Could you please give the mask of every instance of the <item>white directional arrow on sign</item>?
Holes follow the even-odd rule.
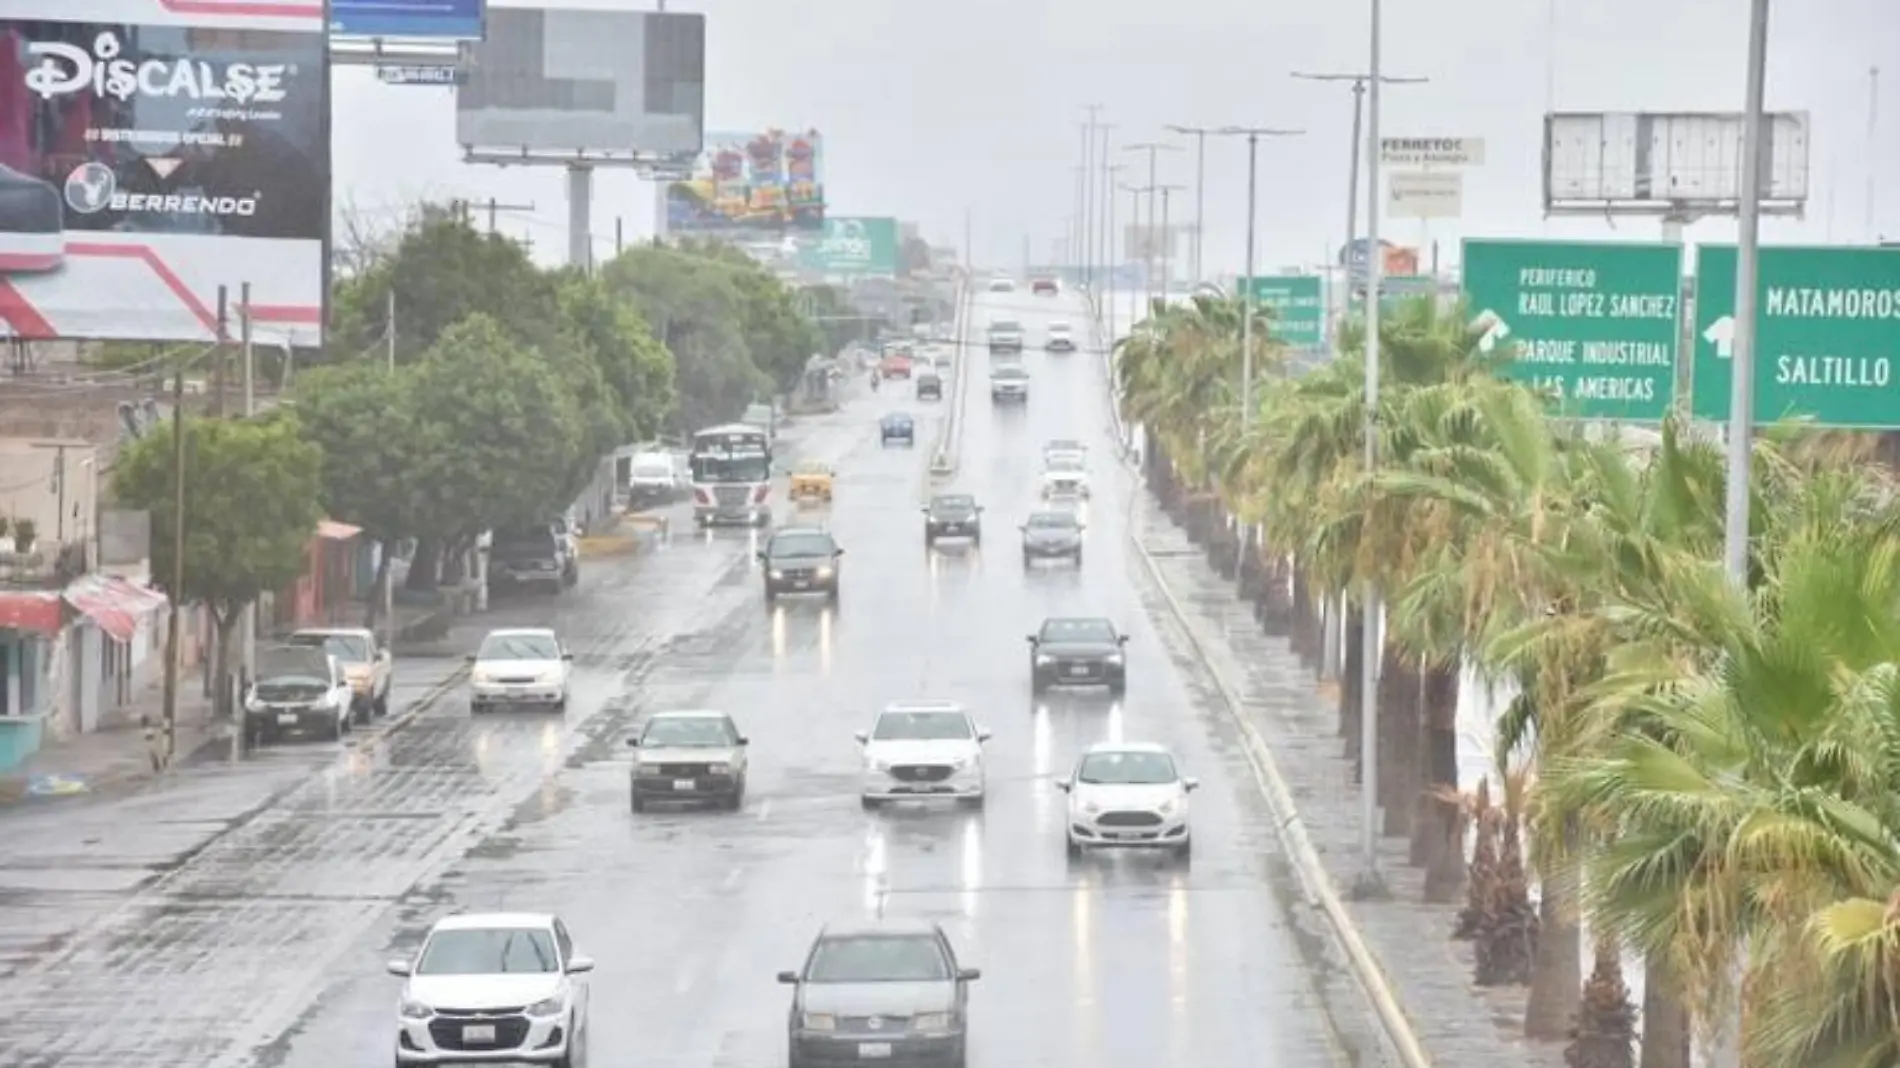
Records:
[[[1735,323],[1732,316],[1723,316],[1712,323],[1703,333],[1703,338],[1714,346],[1717,358],[1726,360],[1732,358],[1732,353]]]
[[[1471,323],[1472,328],[1484,331],[1479,340],[1480,351],[1489,353],[1494,350],[1499,342],[1509,337],[1511,333],[1510,327],[1494,310],[1486,309],[1478,314]]]

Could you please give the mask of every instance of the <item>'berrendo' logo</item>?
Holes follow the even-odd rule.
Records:
[[[283,102],[287,94],[283,83],[290,68],[285,64],[230,63],[221,70],[215,64],[201,60],[153,58],[138,62],[122,57],[123,47],[113,30],[99,33],[90,52],[66,42],[34,42],[27,45],[28,56],[41,57],[40,65],[26,72],[25,86],[45,99],[90,89],[96,94],[125,100],[135,95],[162,97],[184,96],[196,100],[228,100],[238,104]]]

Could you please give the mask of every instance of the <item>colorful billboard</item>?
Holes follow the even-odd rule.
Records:
[[[802,240],[798,260],[801,269],[836,278],[874,277],[895,277],[897,273],[899,240],[897,219],[888,217],[833,217],[824,219],[822,238]]]
[[[822,138],[817,131],[792,132],[770,129],[748,133],[709,133],[689,179],[672,183],[667,190],[668,231],[676,233],[798,229],[821,230],[825,215]]]
[[[267,343],[320,344],[330,173],[325,91],[328,39],[320,7],[303,0],[258,0],[236,5],[186,5],[160,0],[8,0],[0,25],[0,337],[210,341],[219,337],[219,287],[228,295],[224,334],[238,336],[240,286],[251,285],[253,336]]]

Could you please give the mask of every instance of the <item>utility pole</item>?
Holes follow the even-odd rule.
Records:
[[[173,483],[172,563],[168,594],[168,616],[163,683],[163,746],[157,761],[161,770],[169,769],[177,751],[177,708],[181,666],[179,633],[184,580],[183,549],[185,538],[186,474],[187,455],[184,420],[184,362],[181,356],[174,364],[172,385]],[[235,749],[242,741],[234,734],[232,744]],[[219,287],[220,307],[223,303],[224,289]]]
[[[1078,279],[1084,275],[1085,269],[1086,254],[1083,250],[1086,240],[1083,206],[1086,195],[1085,188],[1087,177],[1087,168],[1084,164],[1071,167],[1074,180],[1073,194],[1075,202],[1075,212],[1071,217],[1071,231],[1073,240],[1074,262]]]
[[[1727,447],[1725,562],[1729,579],[1738,586],[1746,587],[1748,570],[1755,349],[1757,337],[1757,295],[1760,204],[1767,153],[1763,135],[1766,53],[1769,18],[1769,0],[1751,0],[1747,56],[1738,233],[1731,391]]]
[[[1091,232],[1089,283],[1091,290],[1102,287],[1103,266],[1106,262],[1107,239],[1100,234],[1099,223],[1106,217],[1108,202],[1112,200],[1113,192],[1107,171],[1110,145],[1109,133],[1118,126],[1113,123],[1096,123],[1095,128],[1098,133],[1096,158],[1090,161],[1090,180],[1095,189],[1091,211],[1087,224]]]
[[[1153,286],[1152,264],[1149,258],[1151,242],[1144,241],[1140,252],[1143,258],[1144,270],[1141,291],[1138,296],[1131,295],[1131,302],[1134,306],[1130,321],[1131,328],[1152,312]],[[1155,223],[1154,217],[1150,215],[1144,231],[1141,213],[1142,197],[1150,195],[1152,187],[1123,185],[1123,189],[1131,194],[1131,233],[1138,235],[1152,230]],[[1129,254],[1134,255],[1136,250],[1130,247]]]
[[[496,198],[490,197],[486,204],[487,222],[487,233],[492,235],[498,232],[499,215],[504,212],[512,214],[521,213],[533,213],[537,208],[533,203],[523,204],[508,204],[500,203]]]
[[[380,552],[383,558],[379,562],[383,577],[380,593],[384,633],[383,648],[392,647],[396,632],[393,609],[393,559],[396,544],[395,539],[386,537],[381,543]],[[397,372],[396,356],[398,339],[396,296],[392,285],[386,296],[386,325],[385,334],[387,371],[393,377]]]
[[[1304,136],[1304,130],[1264,127],[1224,126],[1207,132],[1215,136],[1245,138],[1248,150],[1245,247],[1243,272],[1240,283],[1243,315],[1242,338],[1241,427],[1244,435],[1249,429],[1253,412],[1254,349],[1253,338],[1256,293],[1253,281],[1257,208],[1257,153],[1261,138]]]
[[[1088,115],[1082,126],[1083,137],[1082,166],[1082,194],[1077,209],[1081,232],[1081,277],[1084,287],[1090,284],[1093,274],[1094,253],[1092,228],[1087,221],[1092,219],[1096,193],[1094,186],[1093,169],[1095,134],[1098,127],[1097,117],[1104,107],[1100,103],[1086,105],[1082,108]]]
[[[1160,258],[1161,274],[1161,291],[1165,298],[1172,278],[1172,259],[1175,251],[1170,229],[1170,205],[1171,193],[1175,191],[1185,191],[1186,186],[1177,184],[1164,184],[1158,188],[1161,198],[1161,230],[1165,243],[1162,249]]]
[[[215,416],[220,418],[225,417],[226,367],[229,358],[225,348],[228,339],[228,288],[220,285],[217,292],[216,319],[216,337],[213,378],[213,409]]]
[[[1157,215],[1155,193],[1158,189],[1157,166],[1158,154],[1163,151],[1180,151],[1179,146],[1160,142],[1144,142],[1124,146],[1125,151],[1137,152],[1144,151],[1148,153],[1148,184],[1146,189],[1149,199],[1148,209],[1149,228],[1153,228]],[[1152,293],[1154,274],[1154,255],[1156,238],[1151,234],[1144,244],[1144,260],[1147,276],[1144,281]]]
[[[1114,175],[1119,168],[1111,168],[1109,164],[1109,139],[1104,135],[1099,156],[1099,193],[1097,197],[1096,214],[1090,221],[1091,226],[1100,225],[1100,235],[1095,246],[1098,251],[1097,259],[1101,261],[1106,279],[1098,279],[1097,288],[1112,295],[1114,280],[1113,252],[1114,242],[1110,232],[1115,190]],[[1102,130],[1112,130],[1116,124],[1102,124]],[[1097,294],[1098,302],[1103,294]]]
[[[964,211],[964,264],[966,273],[970,275],[969,281],[974,282],[973,232],[972,211],[967,205]]]
[[[1198,285],[1205,281],[1203,270],[1203,247],[1205,228],[1204,202],[1205,184],[1205,152],[1207,135],[1218,132],[1211,128],[1169,124],[1165,127],[1169,131],[1194,137],[1196,141],[1195,216],[1195,227],[1192,235],[1191,266],[1194,282]]]
[[[1876,244],[1880,239],[1878,233],[1877,202],[1877,180],[1879,168],[1879,94],[1880,68],[1876,66],[1869,69],[1869,95],[1866,136],[1867,148],[1867,167],[1865,205],[1865,241]]]
[[[1105,209],[1104,238],[1107,254],[1105,260],[1107,279],[1100,297],[1105,303],[1107,333],[1106,344],[1112,349],[1115,338],[1115,282],[1119,275],[1116,252],[1114,193],[1120,186],[1115,177],[1126,168],[1122,165],[1104,166],[1103,196]]]
[[[240,353],[244,408],[244,415],[247,419],[256,415],[256,399],[254,381],[254,322],[252,312],[252,286],[248,281],[240,285]],[[242,609],[240,620],[240,639],[241,664],[239,673],[238,692],[240,696],[254,671],[256,652],[256,597]],[[235,762],[243,756],[243,732],[240,728],[233,733],[230,758]],[[243,716],[233,704],[234,723],[241,725]],[[220,684],[228,690],[230,685],[227,679]]]
[[[1365,357],[1364,472],[1375,473],[1378,460],[1380,349],[1380,292],[1383,264],[1380,230],[1379,174],[1381,161],[1382,0],[1371,0],[1367,158],[1367,280]],[[1378,798],[1378,719],[1377,682],[1382,663],[1380,590],[1369,577],[1365,584],[1362,610],[1361,749],[1361,831],[1362,869],[1354,888],[1360,898],[1382,898],[1391,895],[1378,864],[1379,811]]]

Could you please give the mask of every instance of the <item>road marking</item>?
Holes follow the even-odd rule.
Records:
[[[739,882],[745,870],[743,865],[733,867],[722,882],[722,888],[729,890],[733,889]]]
[[[769,816],[772,810],[772,800],[766,799],[757,806],[756,813],[756,818],[760,821],[766,820]]]

